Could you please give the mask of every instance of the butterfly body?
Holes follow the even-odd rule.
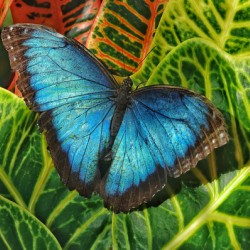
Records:
[[[110,161],[112,160],[111,151],[114,141],[119,130],[125,113],[128,106],[131,100],[130,94],[131,96],[132,83],[131,79],[128,77],[123,81],[122,85],[118,88],[115,100],[115,106],[116,106],[114,114],[112,118],[111,126],[110,131],[111,134],[109,144],[107,151],[107,153],[104,158],[105,161]]]
[[[126,212],[149,200],[167,184],[167,176],[176,177],[194,167],[198,161],[205,158],[212,150],[225,144],[228,140],[227,130],[222,115],[209,100],[202,96],[186,89],[167,85],[145,87],[132,91],[132,82],[130,78],[126,78],[120,86],[101,63],[83,46],[74,41],[67,38],[46,27],[37,25],[21,24],[5,28],[2,32],[2,38],[5,48],[8,50],[12,69],[19,71],[18,87],[22,93],[27,104],[30,108],[40,114],[39,123],[40,128],[44,131],[54,164],[63,182],[71,189],[76,189],[82,195],[88,197],[94,192],[98,193],[103,198],[106,207],[112,207],[115,212]]]

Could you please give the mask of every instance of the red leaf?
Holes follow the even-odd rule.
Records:
[[[55,29],[60,33],[68,36],[76,38],[80,42],[84,43],[97,13],[100,5],[100,0],[56,0],[52,1],[36,0],[15,0],[11,7],[12,14],[14,23],[31,23],[42,24],[51,27]]]
[[[11,4],[13,0],[0,0],[0,27],[1,27],[6,15]]]

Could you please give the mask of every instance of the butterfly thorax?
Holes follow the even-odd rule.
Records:
[[[117,91],[116,104],[116,109],[118,109],[117,112],[119,109],[119,112],[123,110],[125,111],[127,107],[127,105],[130,99],[131,90],[133,82],[132,82],[131,78],[127,77],[127,78],[123,80],[123,82],[121,86]]]
[[[111,161],[112,159],[111,151],[113,144],[121,125],[126,109],[130,101],[130,98],[132,86],[133,82],[132,82],[131,78],[127,77],[127,78],[123,80],[121,87],[117,90],[117,94],[115,99],[115,103],[116,105],[114,114],[111,123],[110,132],[110,136],[109,145],[107,149],[106,153],[104,156],[104,160],[107,161]]]

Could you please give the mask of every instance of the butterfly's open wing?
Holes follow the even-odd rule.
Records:
[[[102,183],[101,194],[104,198],[107,207],[113,206],[114,210],[119,211],[127,211],[141,204],[150,200],[157,191],[161,190],[166,183],[167,179],[167,175],[176,177],[185,172],[196,165],[198,161],[204,158],[215,148],[225,144],[228,140],[227,130],[221,114],[208,100],[201,96],[182,88],[166,86],[156,86],[143,88],[132,93],[132,99],[131,103],[127,109],[122,123],[112,149],[113,161],[109,171]]]
[[[110,124],[114,111],[114,103],[113,98],[117,85],[115,81],[99,61],[92,56],[84,47],[77,43],[64,37],[50,29],[43,26],[24,24],[19,24],[5,28],[2,32],[2,40],[9,54],[12,69],[19,71],[18,87],[22,93],[28,106],[41,114],[39,121],[41,129],[46,131],[46,138],[56,167],[63,181],[71,188],[75,188],[82,194],[86,196],[90,195],[99,181],[98,160],[100,155],[108,143],[110,135]]]

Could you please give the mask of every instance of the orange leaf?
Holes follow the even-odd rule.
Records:
[[[102,4],[95,22],[92,27],[91,33],[87,40],[86,45],[98,58],[102,60],[111,71],[115,74],[126,76],[132,74],[138,67],[147,54],[160,18],[168,1],[169,0],[145,0],[140,2],[140,4],[136,1],[129,1],[123,0],[119,1],[105,0]]]
[[[13,0],[0,0],[0,27],[1,27],[6,15],[11,4]]]
[[[99,8],[100,4],[100,0],[91,0],[87,1],[81,0],[56,0],[52,1],[36,0],[27,1],[21,0],[16,0],[11,7],[12,14],[14,23],[29,23],[42,24],[54,28],[58,32],[65,35],[75,38],[79,41],[83,43],[85,41]]]

